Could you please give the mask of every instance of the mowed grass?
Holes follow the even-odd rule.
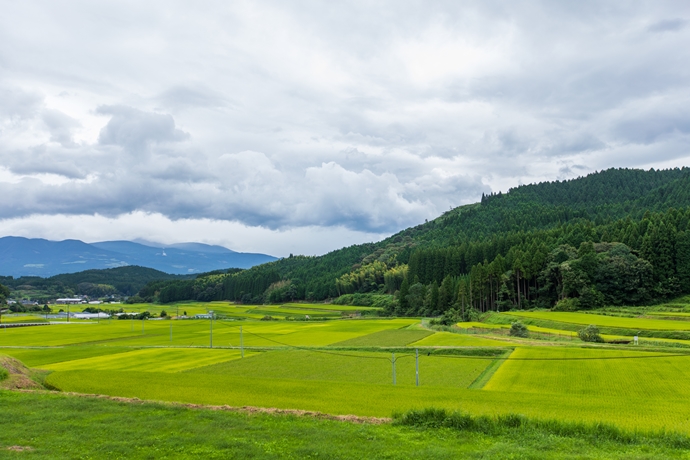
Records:
[[[433,334],[433,331],[408,329],[390,329],[381,331],[335,343],[334,345],[341,346],[382,346],[387,347],[405,346],[415,342]]]
[[[189,371],[196,374],[210,374],[237,377],[271,379],[314,380],[340,382],[358,382],[372,384],[392,384],[392,353],[324,352],[292,350],[265,352],[246,359],[230,361]],[[420,381],[426,386],[438,386],[466,388],[476,379],[492,361],[483,359],[459,359],[419,354]],[[407,353],[396,353],[396,375],[397,385],[415,385],[415,363],[414,350]]]
[[[578,395],[584,397],[607,398],[619,398],[623,397],[657,399],[664,398],[680,400],[690,396],[690,355],[676,356],[655,352],[640,352],[621,350],[555,347],[522,347],[516,349],[498,370],[484,387],[484,390],[505,392],[551,394],[567,397]],[[684,403],[685,408],[690,409],[690,404]]]
[[[690,322],[656,319],[636,318],[632,318],[609,316],[581,313],[536,311],[534,312],[510,311],[509,316],[530,318],[553,321],[586,325],[592,324],[597,326],[619,328],[645,330],[672,331],[685,331],[690,330]]]
[[[252,458],[284,458],[371,459],[375,458],[416,459],[482,458],[608,458],[612,459],[681,457],[687,453],[682,446],[670,445],[665,438],[651,438],[635,442],[626,442],[558,435],[548,431],[518,429],[499,434],[485,434],[474,431],[466,432],[443,429],[422,429],[391,425],[358,424],[288,415],[251,414],[148,403],[128,403],[97,398],[86,398],[70,395],[0,392],[0,450],[8,459],[25,457],[53,459],[104,458],[150,459],[155,458]],[[10,446],[29,448],[21,453],[6,450]]]
[[[44,365],[41,368],[56,371],[75,370],[120,370],[124,371],[133,370],[145,372],[149,371],[156,372],[178,372],[204,366],[240,359],[240,350],[169,348],[167,349],[145,349],[113,354],[97,356]],[[253,353],[245,353],[245,356],[251,356]]]
[[[503,341],[477,336],[473,334],[462,334],[446,332],[437,332],[408,345],[413,346],[425,347],[432,346],[457,347],[504,347],[514,345],[508,341]]]

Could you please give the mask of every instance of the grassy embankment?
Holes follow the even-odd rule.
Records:
[[[135,403],[49,394],[0,393],[0,456],[60,459],[65,458],[407,458],[583,458],[682,458],[687,452],[688,439],[680,436],[628,434],[610,427],[565,424],[561,423],[541,424],[515,417],[504,420],[464,418],[462,427],[457,422],[459,417],[436,412],[432,418],[425,414],[409,414],[394,424],[359,424],[301,416],[221,411],[151,403]]]

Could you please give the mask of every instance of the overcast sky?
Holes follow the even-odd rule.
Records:
[[[195,241],[281,256],[291,253],[319,254],[351,244],[376,240],[460,205],[478,201],[483,192],[502,191],[523,183],[571,178],[610,167],[662,168],[690,165],[690,2],[536,2],[382,1],[378,2],[284,1],[0,1],[0,236],[10,235],[91,241],[140,238],[167,243]]]

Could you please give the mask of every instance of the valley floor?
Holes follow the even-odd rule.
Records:
[[[180,457],[305,458],[592,458],[687,458],[690,444],[690,341],[682,339],[690,324],[686,319],[662,320],[644,317],[542,312],[488,314],[481,323],[463,323],[443,331],[432,330],[419,318],[338,319],[321,321],[261,321],[254,319],[187,320],[74,322],[38,327],[11,328],[0,331],[0,365],[10,373],[0,384],[0,457],[21,455],[48,458],[176,458]],[[389,419],[393,414],[433,407],[488,418],[514,417],[557,424],[497,430],[463,430],[392,424],[361,424],[290,415],[255,414],[187,408],[184,404],[285,409]],[[638,344],[586,344],[576,337],[577,322],[609,326],[612,338],[626,338],[625,331],[646,329],[649,336]],[[529,338],[508,337],[506,325],[518,317],[529,323]],[[152,401],[145,404],[71,396],[66,393],[103,395]],[[18,388],[48,388],[64,392],[20,393],[7,391]],[[584,424],[584,431],[562,430],[559,424]],[[636,434],[631,437],[611,436],[611,430]]]

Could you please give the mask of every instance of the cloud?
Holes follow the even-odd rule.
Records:
[[[101,106],[95,112],[99,114],[112,116],[106,126],[101,129],[98,140],[101,145],[117,145],[132,151],[140,151],[152,143],[179,142],[187,139],[190,135],[176,128],[172,115],[147,112],[126,106]]]
[[[64,147],[74,147],[76,144],[73,139],[73,129],[80,126],[80,122],[58,110],[50,109],[45,109],[42,114],[42,119],[48,128],[51,134],[50,141],[59,143]]]
[[[26,91],[16,87],[4,87],[0,83],[0,119],[7,121],[15,119],[24,119],[31,118],[37,114],[41,107],[44,98],[36,92]]]
[[[229,104],[225,97],[219,92],[213,90],[203,85],[178,85],[170,88],[164,91],[155,98],[159,102],[165,107],[176,109],[195,108],[215,108],[224,107]]]
[[[688,20],[677,18],[675,19],[667,19],[656,22],[648,27],[648,31],[652,33],[675,32],[685,28],[688,24]]]
[[[91,226],[124,216],[163,216],[171,222],[191,221],[214,229],[212,222],[232,222],[251,228],[269,229],[268,235],[318,228],[334,234],[383,235],[436,216],[454,206],[477,201],[483,193],[508,189],[522,183],[569,178],[610,167],[674,167],[690,163],[690,112],[688,22],[690,7],[676,1],[615,5],[598,2],[420,2],[415,0],[377,3],[213,2],[201,9],[173,0],[162,11],[159,4],[57,4],[39,0],[38,7],[15,1],[0,18],[0,217],[19,221],[33,215],[81,216]]]

